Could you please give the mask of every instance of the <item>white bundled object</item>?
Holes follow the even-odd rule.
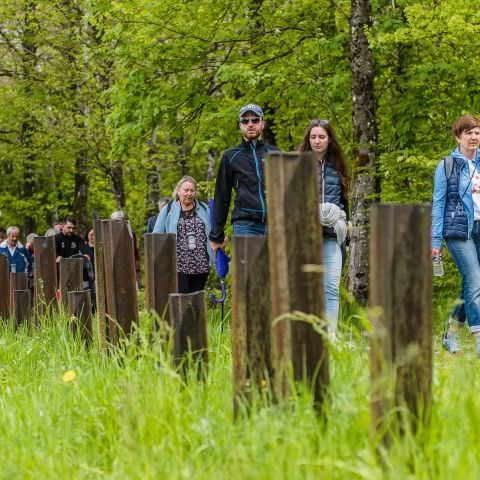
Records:
[[[319,205],[320,217],[320,221],[323,226],[329,227],[333,227],[337,237],[337,242],[341,245],[345,241],[347,234],[347,228],[346,215],[344,211],[335,204],[331,203],[322,203]]]

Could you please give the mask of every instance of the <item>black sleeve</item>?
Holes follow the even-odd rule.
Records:
[[[228,156],[224,153],[222,157],[217,175],[216,181],[214,205],[213,224],[209,237],[213,242],[222,243],[224,239],[224,229],[227,218],[231,200],[231,194],[233,186],[233,177]]]
[[[61,247],[61,245],[60,234],[56,234],[58,235],[55,235],[55,242],[56,256],[59,257],[59,256],[63,257],[63,253],[64,253]]]

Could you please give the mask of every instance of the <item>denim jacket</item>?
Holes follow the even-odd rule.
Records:
[[[178,201],[173,201],[170,205],[170,209],[168,204],[164,206],[158,216],[152,233],[173,233],[177,234],[177,228],[179,217],[180,219],[181,208]],[[214,260],[214,256],[208,238],[211,229],[210,226],[210,211],[208,205],[202,202],[201,206],[199,201],[196,201],[195,209],[198,216],[201,219],[205,226],[205,231],[207,238],[207,251],[210,259],[210,263],[213,264]]]
[[[445,172],[444,162],[442,159],[437,166],[434,178],[434,189],[432,203],[431,248],[441,248],[444,231],[444,227],[447,211],[447,202],[451,201],[447,194],[448,183]],[[474,221],[474,211],[470,180],[470,173],[466,157],[457,148],[451,154],[455,163],[454,169],[451,174],[455,176],[455,168],[460,168],[460,180],[458,184],[458,195],[461,197],[463,206],[468,222],[467,235],[466,239],[470,239]],[[478,149],[474,161],[477,168],[480,172],[480,149]]]

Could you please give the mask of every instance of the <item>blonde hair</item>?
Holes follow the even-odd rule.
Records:
[[[189,182],[195,185],[195,191],[197,187],[197,182],[193,177],[188,175],[184,175],[178,182],[173,191],[172,195],[176,198],[180,189],[184,183]]]

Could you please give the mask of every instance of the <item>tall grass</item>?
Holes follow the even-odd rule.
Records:
[[[94,345],[88,350],[69,332],[67,317],[59,316],[47,320],[41,330],[14,329],[4,324],[0,331],[0,478],[66,478],[190,479],[215,478],[241,479],[396,478],[475,478],[480,476],[480,450],[475,447],[480,425],[477,361],[470,349],[463,357],[450,357],[435,344],[434,406],[431,425],[426,431],[396,439],[388,451],[377,451],[370,436],[369,385],[369,365],[367,341],[353,329],[331,351],[331,390],[324,421],[312,410],[310,392],[301,389],[286,405],[255,405],[249,416],[232,419],[230,332],[228,324],[222,332],[217,312],[209,312],[210,369],[206,381],[198,381],[193,375],[185,379],[172,368],[171,358],[163,353],[164,341],[159,334],[152,340],[148,330],[152,319],[142,316],[142,327],[128,346],[116,353],[101,358]],[[68,381],[62,375],[69,370],[75,371],[75,379]]]

